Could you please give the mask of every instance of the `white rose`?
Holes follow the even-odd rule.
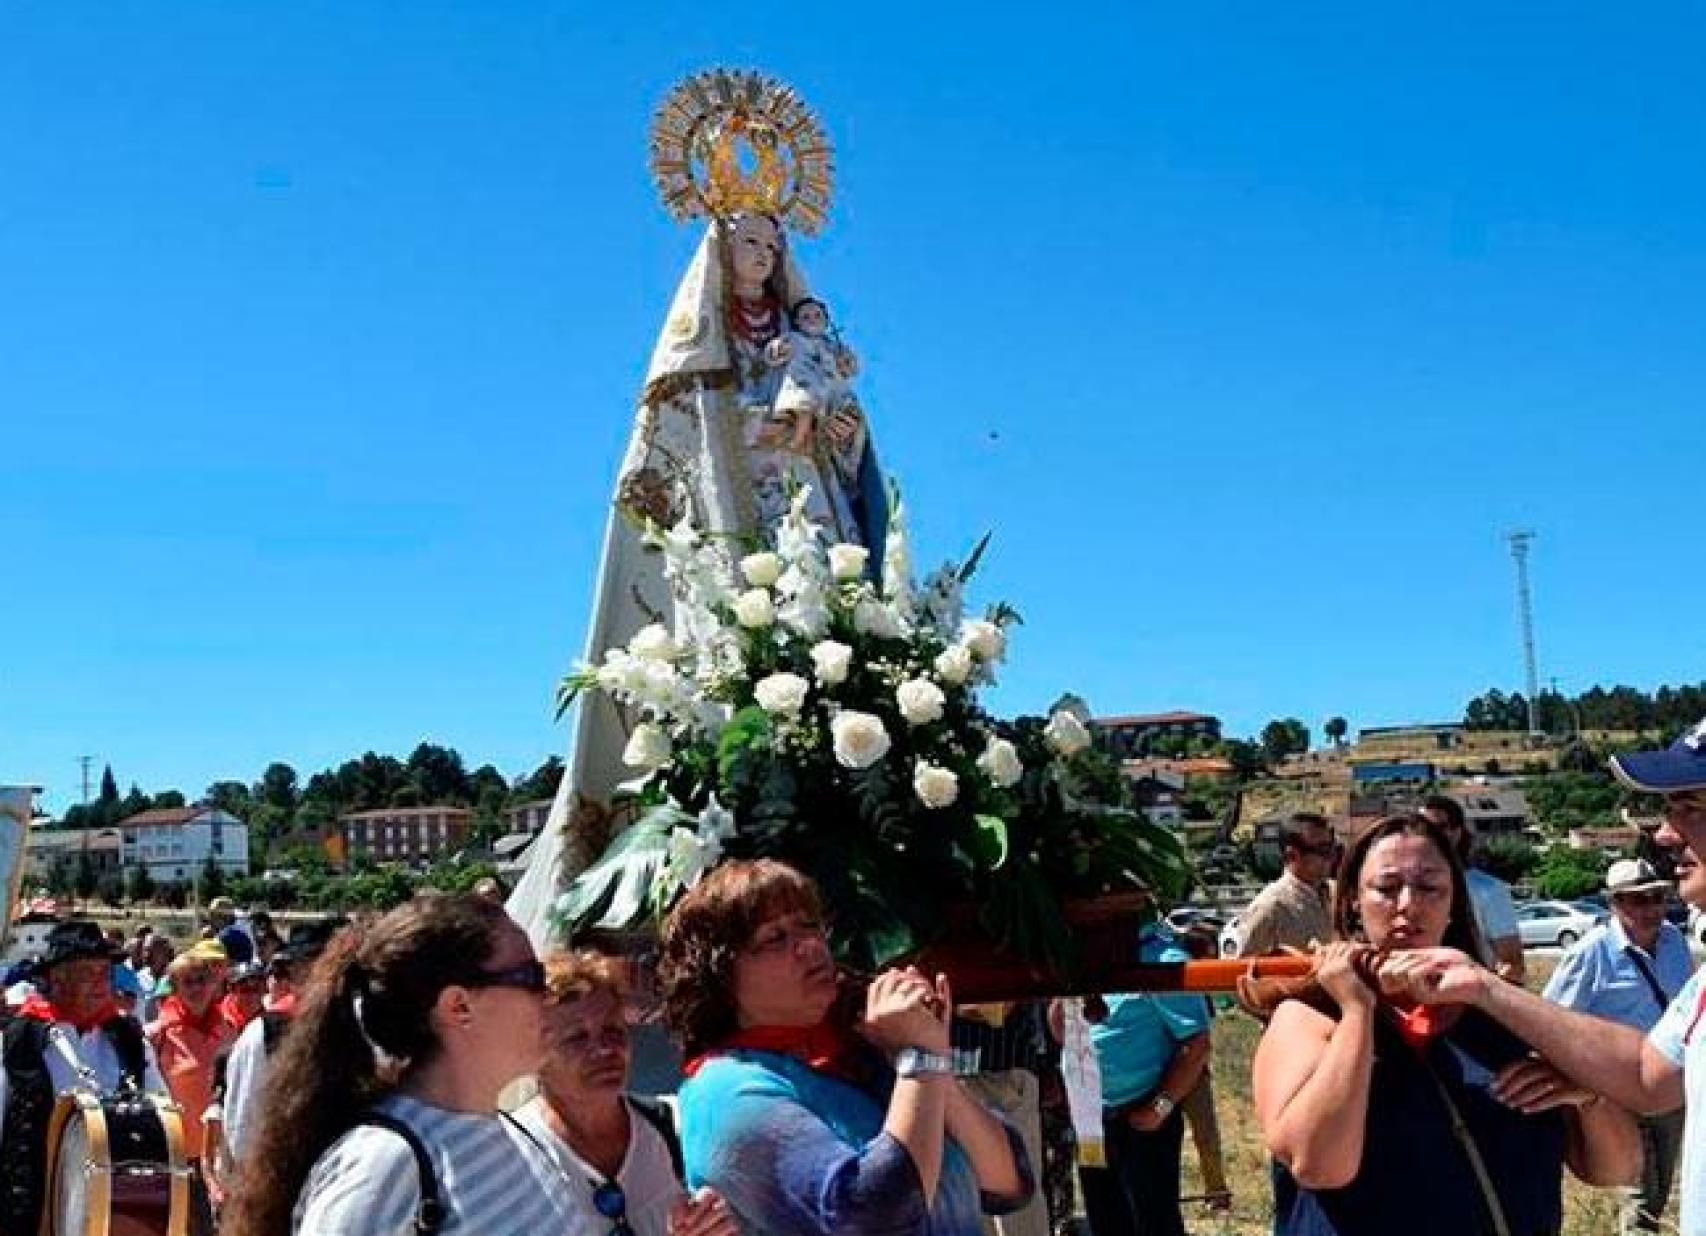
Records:
[[[770,593],[762,588],[753,588],[734,598],[733,609],[737,621],[743,628],[754,629],[767,628],[773,624],[775,617],[774,605]]]
[[[670,739],[662,727],[650,722],[641,722],[632,732],[622,754],[622,761],[629,766],[651,770],[668,763],[672,754]]]
[[[967,621],[962,627],[961,640],[975,656],[984,661],[997,661],[1004,655],[1007,637],[1002,628],[995,623],[982,619]]]
[[[1007,788],[1017,783],[1023,775],[1023,765],[1013,744],[1007,740],[991,736],[984,751],[976,761],[978,767],[990,779],[991,783],[1000,788]]]
[[[831,733],[834,753],[838,763],[849,769],[858,770],[870,767],[885,756],[890,748],[891,740],[880,718],[871,714],[845,709],[831,721]]]
[[[840,581],[852,581],[860,579],[864,574],[869,555],[869,550],[862,546],[844,543],[831,545],[828,552],[830,565],[834,578]]]
[[[767,712],[790,717],[799,715],[810,686],[805,678],[789,672],[779,672],[767,676],[756,683],[754,689],[756,700]]]
[[[818,682],[825,686],[835,686],[845,681],[848,675],[853,651],[850,646],[833,640],[824,640],[814,645],[809,652]]]
[[[1061,711],[1053,714],[1045,726],[1044,735],[1050,746],[1061,756],[1070,756],[1090,746],[1091,738],[1087,728],[1072,713]]]
[[[974,664],[972,653],[963,645],[953,645],[946,649],[935,658],[933,664],[935,671],[942,681],[952,686],[962,685],[971,674]]]
[[[901,683],[896,690],[896,700],[903,717],[911,725],[917,726],[940,720],[943,714],[946,696],[937,685],[925,679],[913,679]]]
[[[953,772],[940,766],[921,761],[916,766],[913,779],[913,786],[919,800],[929,809],[936,810],[948,807],[957,800],[959,789],[958,778]]]
[[[663,624],[653,623],[642,628],[630,641],[629,650],[635,657],[655,661],[671,661],[678,655],[679,649],[669,631]]]
[[[854,609],[853,620],[856,631],[881,638],[897,638],[901,632],[899,621],[887,605],[867,597],[857,602]]]
[[[742,575],[750,585],[756,588],[767,588],[775,584],[782,574],[782,562],[775,552],[764,551],[751,554],[741,558],[740,565]]]

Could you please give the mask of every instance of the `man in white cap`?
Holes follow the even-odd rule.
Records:
[[[1470,1004],[1521,1037],[1573,1084],[1595,1090],[1635,1113],[1649,1115],[1676,1110],[1686,1099],[1693,1116],[1685,1120],[1680,1180],[1682,1236],[1706,1236],[1706,969],[1697,969],[1648,1033],[1604,1018],[1563,1009],[1496,976],[1454,950],[1441,949],[1414,961],[1392,977],[1405,994],[1429,1004]],[[1678,893],[1691,905],[1706,908],[1706,789],[1706,720],[1702,720],[1666,749],[1612,757],[1611,768],[1620,781],[1636,790],[1665,797],[1665,815],[1654,839],[1674,854]],[[1554,1082],[1544,1080],[1493,1087],[1497,1096],[1526,1110],[1556,1101]]]
[[[1562,1006],[1618,1021],[1645,1034],[1651,1031],[1689,979],[1695,966],[1683,934],[1664,917],[1670,885],[1643,859],[1625,859],[1612,864],[1605,883],[1613,915],[1581,940],[1560,962],[1546,988],[1544,997]],[[1666,1207],[1683,1141],[1684,1111],[1680,1110],[1639,1119],[1643,1156],[1642,1179],[1626,1196],[1622,1219],[1623,1232],[1656,1232]]]

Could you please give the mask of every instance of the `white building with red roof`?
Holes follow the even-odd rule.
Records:
[[[248,831],[245,822],[229,813],[207,806],[149,809],[123,819],[117,826],[121,836],[121,866],[144,866],[155,880],[182,880],[198,878],[210,858],[227,874],[247,874],[249,867]]]

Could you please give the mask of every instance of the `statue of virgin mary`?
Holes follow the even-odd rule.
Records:
[[[707,229],[676,290],[654,347],[611,502],[586,648],[591,663],[650,623],[673,624],[674,606],[659,556],[641,541],[646,525],[669,528],[684,520],[745,550],[767,543],[794,493],[802,493],[829,540],[858,543],[880,555],[888,522],[885,490],[863,411],[842,380],[834,404],[798,397],[789,363],[814,342],[795,332],[794,314],[805,303],[819,307],[788,245],[787,227],[810,233],[820,227],[828,202],[828,143],[794,91],[761,75],[718,70],[691,78],[669,96],[653,125],[653,166],[666,202],[679,216],[708,216]],[[632,723],[604,692],[587,692],[576,703],[569,757],[547,824],[528,852],[527,869],[507,905],[539,947],[549,942],[549,913],[562,886],[598,854],[623,821],[610,798],[628,774],[621,757]]]

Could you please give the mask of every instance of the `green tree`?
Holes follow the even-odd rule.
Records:
[[[209,785],[203,793],[201,801],[209,807],[229,814],[248,821],[253,812],[254,798],[248,785],[243,782],[234,780],[221,780]]]
[[[1546,851],[1535,871],[1534,884],[1541,897],[1564,900],[1575,899],[1601,889],[1610,859],[1603,852],[1595,850],[1579,850],[1555,844]]]
[[[79,853],[75,868],[75,874],[73,882],[73,891],[80,900],[86,900],[94,895],[98,886],[98,877],[92,858],[86,849]]]
[[[530,774],[516,783],[512,792],[512,802],[524,802],[555,797],[564,773],[564,760],[559,756],[553,755]]]
[[[113,809],[113,813],[106,823],[113,824],[149,809],[155,805],[154,800],[136,785],[132,784],[122,801]]]
[[[94,826],[108,826],[120,817],[121,801],[116,780],[109,763],[103,769],[99,794],[95,805],[97,818]]]
[[[1276,764],[1288,755],[1304,753],[1309,748],[1309,731],[1300,720],[1292,717],[1269,722],[1261,732],[1260,741],[1264,756],[1269,764]]]
[[[1229,762],[1234,780],[1242,783],[1258,776],[1267,768],[1264,749],[1260,744],[1238,739],[1229,739],[1221,743],[1221,756]]]
[[[157,890],[155,882],[144,863],[138,863],[129,868],[126,875],[125,890],[126,899],[135,904],[145,904],[152,900]]]
[[[273,761],[265,769],[254,796],[262,802],[271,805],[288,816],[293,815],[298,806],[298,777],[295,769],[287,763]]]
[[[1341,747],[1348,732],[1348,723],[1343,716],[1334,716],[1327,720],[1323,728],[1324,735],[1336,748]]]
[[[151,806],[156,809],[179,809],[186,806],[186,799],[184,794],[177,790],[164,790],[153,796]]]
[[[225,873],[210,854],[205,861],[197,882],[197,895],[200,902],[204,905],[216,897],[224,895],[226,882]]]

